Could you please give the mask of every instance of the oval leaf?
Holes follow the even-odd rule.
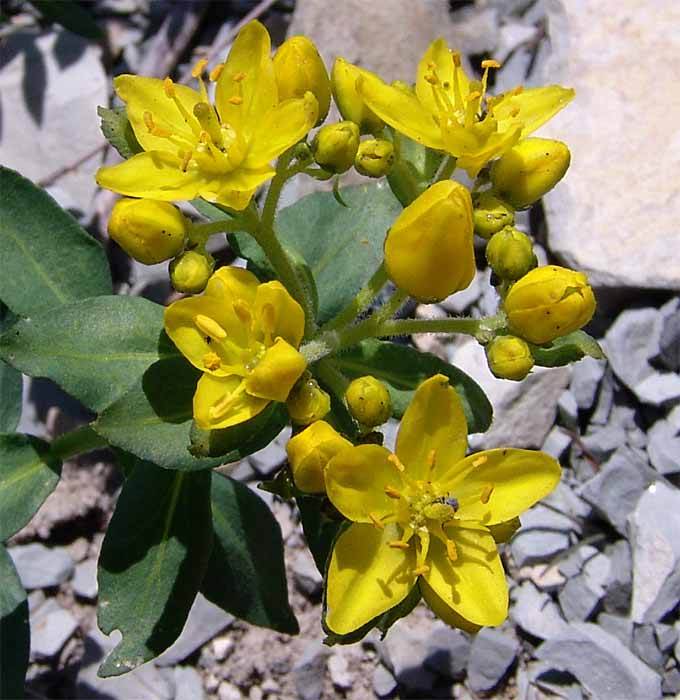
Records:
[[[211,502],[215,538],[212,553],[201,591],[209,600],[242,620],[289,634],[297,634],[299,630],[297,621],[288,601],[281,532],[279,525],[269,508],[251,489],[237,481],[216,473],[212,479]]]
[[[1,434],[0,439],[0,541],[4,541],[24,527],[58,483],[61,470],[61,462],[50,454],[48,444],[38,438],[21,434]]]
[[[4,362],[0,361],[0,433],[10,433],[16,430],[21,416],[23,390],[21,373]],[[0,301],[0,332],[6,330],[16,319],[6,306]]]
[[[210,471],[189,473],[166,470],[147,462],[139,462],[125,483],[102,545],[98,571],[99,594],[98,625],[106,635],[118,628],[124,636],[99,669],[100,677],[120,675],[159,655],[175,641],[182,630],[206,569],[212,546],[212,531],[210,511]]]
[[[25,316],[87,297],[111,294],[111,280],[107,258],[101,245],[90,235],[44,191],[16,172],[0,166],[0,259],[3,263],[0,278],[0,298],[14,313]]]
[[[19,321],[0,337],[0,358],[32,377],[48,377],[93,411],[99,412],[119,398],[137,381],[150,365],[162,358],[178,356],[178,351],[163,331],[163,307],[141,298],[122,296],[103,296],[80,301]]]

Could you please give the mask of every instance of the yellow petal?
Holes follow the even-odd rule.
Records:
[[[175,96],[191,122],[185,122],[185,117],[175,101],[165,94],[164,81],[159,79],[126,74],[115,78],[114,83],[117,94],[127,105],[127,115],[138,141],[145,151],[170,150],[174,148],[168,139],[152,135],[146,125],[144,114],[148,112],[151,116],[155,125],[177,137],[187,140],[186,148],[191,148],[191,144],[196,143],[196,136],[190,125],[192,124],[199,130],[200,126],[193,116],[193,107],[203,99],[198,92],[184,85],[173,84]]]
[[[284,402],[293,386],[306,368],[306,360],[295,348],[279,337],[274,344],[268,348],[264,356],[245,380],[247,391],[250,395],[269,400]]]
[[[270,57],[271,43],[267,29],[257,20],[249,22],[239,33],[230,51],[216,86],[215,99],[217,109],[222,123],[231,125],[238,133],[243,133],[248,142],[250,132],[266,113],[274,107],[278,101],[272,61]]]
[[[434,69],[438,82],[438,87],[446,93],[452,105],[457,104],[456,93],[461,101],[470,93],[469,80],[461,65],[455,66],[452,55],[444,39],[440,38],[432,43],[419,63],[415,89],[416,94],[423,106],[436,115],[441,109],[441,105],[436,100],[433,93],[433,87],[424,77],[432,75]]]
[[[439,481],[442,475],[465,456],[467,444],[467,425],[461,402],[456,392],[449,384],[446,376],[438,374],[423,382],[418,388],[402,419],[396,443],[396,452],[411,477],[420,480]]]
[[[508,600],[508,592],[505,576],[496,545],[490,533],[460,528],[451,528],[447,531],[453,534],[457,555],[456,561],[451,561],[442,542],[436,539],[432,539],[427,563],[431,569],[424,575],[424,579],[445,606],[472,624],[482,626],[495,626],[501,624],[507,616]]]
[[[336,540],[328,570],[326,601],[327,608],[325,622],[329,629],[338,634],[347,634],[356,630],[404,600],[415,583],[415,578],[411,572],[415,565],[415,558],[413,548],[405,550],[388,547],[387,542],[397,538],[396,528],[387,528],[381,531],[369,525],[353,524]]]
[[[259,285],[257,290],[254,308],[255,326],[265,332],[269,332],[273,338],[280,337],[295,347],[299,347],[304,331],[304,312],[301,306],[292,297],[283,285],[278,280]]]
[[[410,138],[429,147],[441,150],[444,146],[440,129],[433,116],[419,101],[415,95],[410,95],[399,89],[385,84],[382,80],[370,74],[362,73],[357,82],[357,90],[372,111],[387,123]]]
[[[205,296],[185,298],[171,304],[164,310],[165,331],[183,355],[196,367],[206,372],[204,361],[205,355],[210,352],[217,352],[226,366],[243,363],[243,359],[237,348],[248,348],[249,341],[248,330],[234,313],[232,306],[221,299],[204,295]],[[230,344],[226,346],[222,344],[209,341],[207,336],[198,327],[195,322],[196,315],[205,316],[218,324],[226,333]],[[220,368],[211,372],[217,376],[226,376],[234,372]],[[233,348],[232,344],[238,347]]]
[[[561,469],[558,462],[548,455],[537,451],[508,448],[500,448],[471,455],[457,465],[442,481],[460,503],[458,514],[461,518],[478,520],[487,525],[502,523],[518,516],[552,491],[560,479]]]
[[[217,429],[229,427],[246,421],[258,414],[269,404],[268,400],[255,397],[250,395],[244,391],[239,391],[242,379],[236,376],[224,377],[215,377],[206,373],[199,379],[193,402],[193,409],[195,421],[200,428],[207,429]],[[218,418],[213,417],[210,410],[235,392],[236,393],[226,412]]]
[[[373,523],[375,519],[386,517],[394,512],[396,501],[385,493],[386,485],[397,491],[402,491],[402,479],[396,466],[387,459],[392,455],[386,448],[376,445],[362,445],[351,449],[344,450],[333,458],[326,467],[326,491],[331,501],[345,517],[356,522]]]
[[[507,131],[513,123],[521,123],[522,129],[520,138],[524,138],[550,119],[570,102],[575,94],[574,90],[556,86],[545,86],[534,88],[526,89],[514,95],[512,91],[496,98],[493,107],[493,115],[498,121],[499,131]]]
[[[304,97],[285,100],[260,118],[254,127],[250,137],[249,150],[243,166],[257,168],[264,166],[303,138],[316,123],[318,112],[318,103],[316,99],[311,93],[307,93]]]
[[[213,296],[231,303],[239,299],[244,301],[251,307],[254,303],[259,282],[253,273],[245,269],[226,266],[218,269],[210,278],[205,291],[205,296]]]
[[[138,154],[123,162],[113,166],[99,168],[96,179],[99,186],[128,196],[155,199],[163,201],[188,200],[196,198],[203,189],[210,188],[218,189],[214,179],[206,179],[203,173],[193,170],[182,172],[180,160],[172,152],[152,151]]]
[[[419,583],[420,588],[423,598],[437,617],[450,626],[456,628],[461,629],[471,634],[476,633],[481,628],[467,620],[450,607],[447,604],[443,599],[439,597],[423,578],[420,578]]]

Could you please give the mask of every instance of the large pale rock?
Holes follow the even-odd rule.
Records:
[[[576,99],[539,133],[565,141],[572,151],[572,164],[564,181],[546,198],[550,248],[568,265],[585,270],[595,284],[607,286],[637,286],[651,288],[680,288],[680,249],[676,222],[680,213],[680,187],[677,176],[680,165],[680,127],[670,115],[680,114],[680,92],[677,88],[677,65],[680,54],[680,4],[673,0],[657,0],[652,6],[633,0],[572,0],[562,3],[550,0],[549,27],[553,55],[544,68],[545,80],[576,88]],[[650,97],[650,86],[659,85],[665,80],[669,82]]]
[[[68,31],[53,32],[37,35],[28,31],[18,31],[8,38],[2,47],[6,62],[0,73],[0,92],[2,96],[2,129],[0,139],[0,162],[36,182],[48,178],[62,168],[73,167],[55,180],[51,192],[63,206],[87,212],[96,189],[94,174],[102,159],[102,151],[96,149],[105,143],[100,131],[96,107],[108,104],[108,83],[101,61],[101,48]]]

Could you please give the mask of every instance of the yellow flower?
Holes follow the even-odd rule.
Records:
[[[304,330],[304,311],[278,281],[260,284],[253,274],[245,270],[228,267],[223,267],[213,274],[202,296],[182,299],[168,306],[165,311],[165,330],[183,355],[196,367],[204,372],[198,383],[193,403],[194,417],[199,427],[206,429],[224,428],[246,421],[261,412],[270,401],[283,402],[307,365],[298,349]]]
[[[378,445],[363,445],[344,450],[331,459],[325,470],[326,491],[334,506],[353,523],[336,540],[328,570],[326,600],[326,624],[335,634],[349,634],[404,600],[416,583],[431,608],[450,625],[469,627],[500,624],[507,615],[508,591],[493,532],[498,524],[506,524],[550,492],[560,479],[560,465],[552,458],[540,452],[507,448],[490,450],[465,457],[467,426],[460,400],[444,375],[436,375],[420,385],[402,420],[394,454]]]
[[[207,60],[199,61],[193,72],[200,85],[200,92],[171,81],[131,75],[120,75],[114,80],[117,94],[127,105],[127,114],[135,134],[144,151],[118,165],[101,168],[97,175],[98,185],[126,195],[164,200],[186,200],[199,197],[240,210],[247,206],[256,188],[271,178],[275,172],[269,163],[305,136],[317,119],[318,105],[313,95],[279,101],[270,52],[270,39],[265,27],[253,20],[240,31],[226,61],[211,72],[210,79],[216,81],[215,106],[211,104],[202,76]]]
[[[409,137],[431,148],[444,151],[457,158],[458,166],[466,170],[470,177],[474,177],[487,162],[499,156],[551,118],[572,99],[575,91],[556,86],[525,89],[518,87],[495,98],[486,98],[488,71],[500,65],[492,60],[481,62],[484,72],[481,81],[469,79],[462,67],[459,53],[449,50],[444,38],[432,42],[419,64],[414,94],[386,84],[374,75],[363,71],[357,80],[357,89],[368,107],[384,121]]]

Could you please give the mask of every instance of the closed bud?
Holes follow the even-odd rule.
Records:
[[[535,344],[545,344],[559,337],[570,333],[582,327],[592,318],[596,304],[593,292],[584,273],[553,265],[534,268],[514,284],[510,289],[504,301],[504,308],[511,330],[518,335]]]
[[[212,256],[194,251],[186,251],[172,261],[170,265],[170,277],[173,288],[178,292],[190,294],[196,294],[203,291],[213,271],[214,263]]]
[[[155,200],[125,198],[120,200],[114,205],[108,225],[109,235],[128,255],[142,263],[149,265],[158,263],[174,257],[182,250],[189,223],[182,213],[172,203]]]
[[[351,121],[344,121],[334,124],[330,124],[323,127],[317,132],[312,145],[315,161],[323,168],[334,173],[342,173],[348,170],[354,163],[359,145],[360,136],[358,125]]]
[[[516,209],[525,208],[535,202],[548,192],[562,179],[570,164],[570,152],[566,144],[558,141],[538,138],[528,138],[521,141],[494,163],[491,169],[491,180],[501,197]]]
[[[337,454],[343,450],[353,446],[351,442],[340,435],[334,428],[324,421],[316,421],[295,436],[287,443],[286,451],[296,487],[302,491],[310,493],[325,493],[324,470],[329,461]]]
[[[357,171],[362,175],[375,178],[379,178],[388,174],[394,162],[395,158],[394,147],[392,143],[384,139],[369,139],[360,143],[354,164]]]
[[[486,259],[494,273],[503,281],[514,281],[523,276],[537,265],[537,260],[533,248],[532,240],[524,233],[513,227],[507,227],[492,236],[486,248]]]
[[[331,405],[328,393],[321,389],[316,380],[307,371],[290,392],[286,404],[292,420],[298,424],[307,425],[323,418],[330,411]]]
[[[349,63],[339,56],[334,63],[331,75],[332,92],[338,108],[344,119],[354,122],[358,125],[362,134],[378,133],[383,129],[384,123],[374,112],[369,109],[357,90],[356,84],[359,77],[364,73],[368,72]]]
[[[494,234],[501,230],[506,226],[512,226],[514,223],[514,210],[491,190],[488,190],[477,194],[473,200],[473,205],[474,209],[473,214],[474,230],[476,234],[487,240]]]
[[[439,301],[469,285],[476,271],[473,245],[472,207],[470,193],[464,186],[451,180],[445,180],[431,186],[404,209],[388,232],[384,248],[386,269],[389,277],[398,287],[420,301],[427,302]]]
[[[392,408],[390,395],[385,385],[374,377],[369,375],[358,378],[352,381],[346,389],[345,398],[350,413],[362,426],[373,427],[384,424],[392,416]]]
[[[519,381],[525,378],[535,364],[528,343],[519,337],[509,336],[497,336],[486,346],[486,354],[489,367],[492,373],[499,378]]]
[[[306,36],[294,36],[283,43],[276,52],[273,58],[273,64],[280,102],[290,98],[303,98],[306,92],[310,92],[317,98],[319,113],[317,125],[323,122],[329,111],[331,94],[330,81],[326,68],[314,44]]]

